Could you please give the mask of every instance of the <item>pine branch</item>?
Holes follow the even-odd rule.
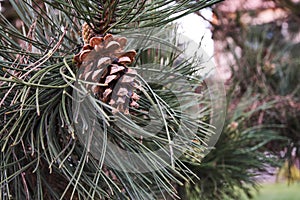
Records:
[[[186,1],[179,2],[171,1],[102,1],[100,6],[97,1],[21,1],[10,0],[12,5],[22,22],[21,30],[17,28],[1,14],[0,73],[1,101],[0,110],[1,128],[0,133],[1,155],[1,195],[5,198],[12,196],[17,199],[78,199],[82,198],[99,199],[118,198],[145,199],[171,196],[176,197],[176,190],[171,183],[189,179],[188,175],[194,173],[183,165],[179,165],[180,161],[167,151],[162,153],[169,159],[173,159],[171,165],[153,153],[155,149],[168,145],[175,151],[188,151],[195,157],[202,157],[205,142],[211,130],[203,118],[209,118],[209,103],[199,95],[190,95],[189,91],[183,92],[174,86],[173,91],[186,102],[182,109],[190,109],[198,105],[188,100],[195,99],[204,103],[202,117],[192,118],[181,111],[177,105],[175,95],[161,86],[150,84],[140,76],[139,81],[143,82],[140,105],[145,111],[149,111],[151,106],[157,109],[164,126],[157,135],[142,141],[133,134],[142,135],[148,132],[136,124],[148,124],[145,113],[142,109],[131,109],[135,114],[132,120],[125,115],[119,115],[119,120],[128,128],[128,132],[112,125],[116,119],[109,114],[112,106],[90,95],[89,100],[98,112],[93,111],[102,130],[100,139],[86,133],[84,129],[77,129],[74,110],[74,92],[86,94],[86,87],[76,87],[78,68],[74,61],[77,45],[81,46],[82,41],[79,35],[81,25],[86,22],[93,28],[97,36],[108,36],[107,32],[119,32],[126,30],[134,34],[135,28],[152,27],[161,27],[174,20],[197,10],[211,5],[218,1],[204,1],[200,2]],[[173,67],[177,57],[176,52],[162,53],[149,45],[149,49],[140,49],[135,63],[131,66],[140,74],[148,70],[158,77],[157,82],[169,85],[180,79],[185,79],[194,90],[204,79],[194,74],[200,67],[191,64],[190,59],[182,60],[178,67]],[[146,174],[132,174],[125,171],[119,171],[105,165],[104,159],[108,158],[125,169],[124,158],[116,157],[115,152],[107,150],[108,141],[128,151],[147,153],[139,156],[142,165],[150,172]],[[171,31],[160,29],[154,39],[169,47],[175,46]],[[79,122],[88,124],[88,131],[93,128],[92,122],[83,111]],[[139,66],[155,62],[164,62],[165,69],[153,66],[145,68]],[[101,142],[102,148],[98,148],[95,155],[90,148],[91,141]],[[184,130],[180,136],[181,145],[172,144],[172,140],[180,129]],[[195,139],[203,142],[192,143],[188,131]],[[179,127],[180,121],[184,121],[187,127]],[[88,135],[88,140],[84,141],[79,138]],[[180,12],[184,12],[176,16],[170,16]],[[191,126],[196,127],[196,131],[192,131]],[[190,145],[197,149],[192,149]]]

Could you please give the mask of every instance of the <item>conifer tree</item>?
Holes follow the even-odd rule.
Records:
[[[227,120],[226,131],[221,142],[212,151],[211,138],[221,131],[224,118],[224,101],[217,95],[222,88],[209,88],[209,83],[204,81],[209,75],[198,72],[203,68],[203,60],[194,55],[194,51],[182,56],[186,43],[180,43],[177,37],[176,28],[171,22],[179,18],[217,3],[218,0],[189,1],[83,0],[53,0],[49,1],[33,0],[9,0],[11,5],[17,16],[12,20],[1,14],[0,33],[1,37],[0,50],[0,88],[0,119],[1,123],[0,138],[1,151],[0,156],[0,199],[180,199],[221,199],[225,197],[236,197],[235,187],[239,187],[249,194],[248,184],[255,185],[252,170],[262,170],[264,163],[269,162],[257,149],[273,138],[272,134],[256,143],[260,138],[258,134],[260,128],[246,129],[228,126],[237,120],[243,120],[251,115],[237,115]],[[235,162],[236,159],[240,161],[238,169]],[[17,27],[13,20],[20,22]]]

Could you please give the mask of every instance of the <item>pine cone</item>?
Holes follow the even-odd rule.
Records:
[[[135,80],[136,70],[127,67],[127,65],[132,63],[136,54],[134,50],[123,52],[123,50],[127,42],[125,37],[114,38],[111,34],[108,34],[104,37],[93,37],[89,39],[89,43],[84,45],[81,51],[74,58],[81,72],[79,75],[79,79],[94,83],[99,83],[102,85],[91,84],[87,84],[86,87],[97,98],[103,102],[108,103],[113,107],[116,108],[112,113],[119,111],[128,114],[129,110],[128,105],[138,108],[137,101],[140,97],[133,91],[139,89],[139,83]]]

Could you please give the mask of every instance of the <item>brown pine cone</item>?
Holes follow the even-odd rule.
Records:
[[[85,44],[81,51],[74,58],[75,61],[80,69],[79,79],[86,81],[91,83],[87,83],[86,88],[94,94],[96,98],[106,103],[108,103],[115,108],[113,112],[119,111],[128,114],[129,110],[128,105],[134,107],[138,107],[137,101],[139,97],[134,91],[139,88],[139,83],[135,80],[136,70],[127,67],[127,65],[131,64],[134,60],[136,53],[133,49],[124,53],[123,50],[127,42],[125,37],[114,38],[111,34],[108,34],[104,37],[93,37],[90,39],[88,44]],[[98,85],[92,83],[99,83]]]

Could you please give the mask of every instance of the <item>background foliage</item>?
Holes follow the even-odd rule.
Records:
[[[295,167],[299,168],[299,111],[300,107],[299,100],[299,59],[298,55],[299,47],[299,15],[295,10],[300,3],[289,1],[277,1],[267,0],[257,1],[254,5],[245,0],[241,2],[244,6],[236,8],[227,4],[227,9],[220,4],[215,9],[217,23],[213,23],[215,40],[220,46],[220,40],[224,49],[222,49],[223,54],[227,55],[227,66],[230,66],[231,76],[227,83],[231,91],[235,93],[231,101],[234,109],[236,102],[240,102],[244,93],[250,92],[254,95],[259,95],[263,98],[253,102],[251,108],[255,108],[265,102],[274,102],[272,108],[260,111],[251,118],[247,125],[249,127],[260,124],[277,125],[272,129],[277,131],[281,135],[288,138],[285,142],[279,141],[272,141],[267,146],[270,152],[274,152],[288,162],[291,168],[287,169],[286,177],[290,180],[294,180],[298,177],[292,177],[290,169]],[[277,15],[273,13],[282,13]]]

